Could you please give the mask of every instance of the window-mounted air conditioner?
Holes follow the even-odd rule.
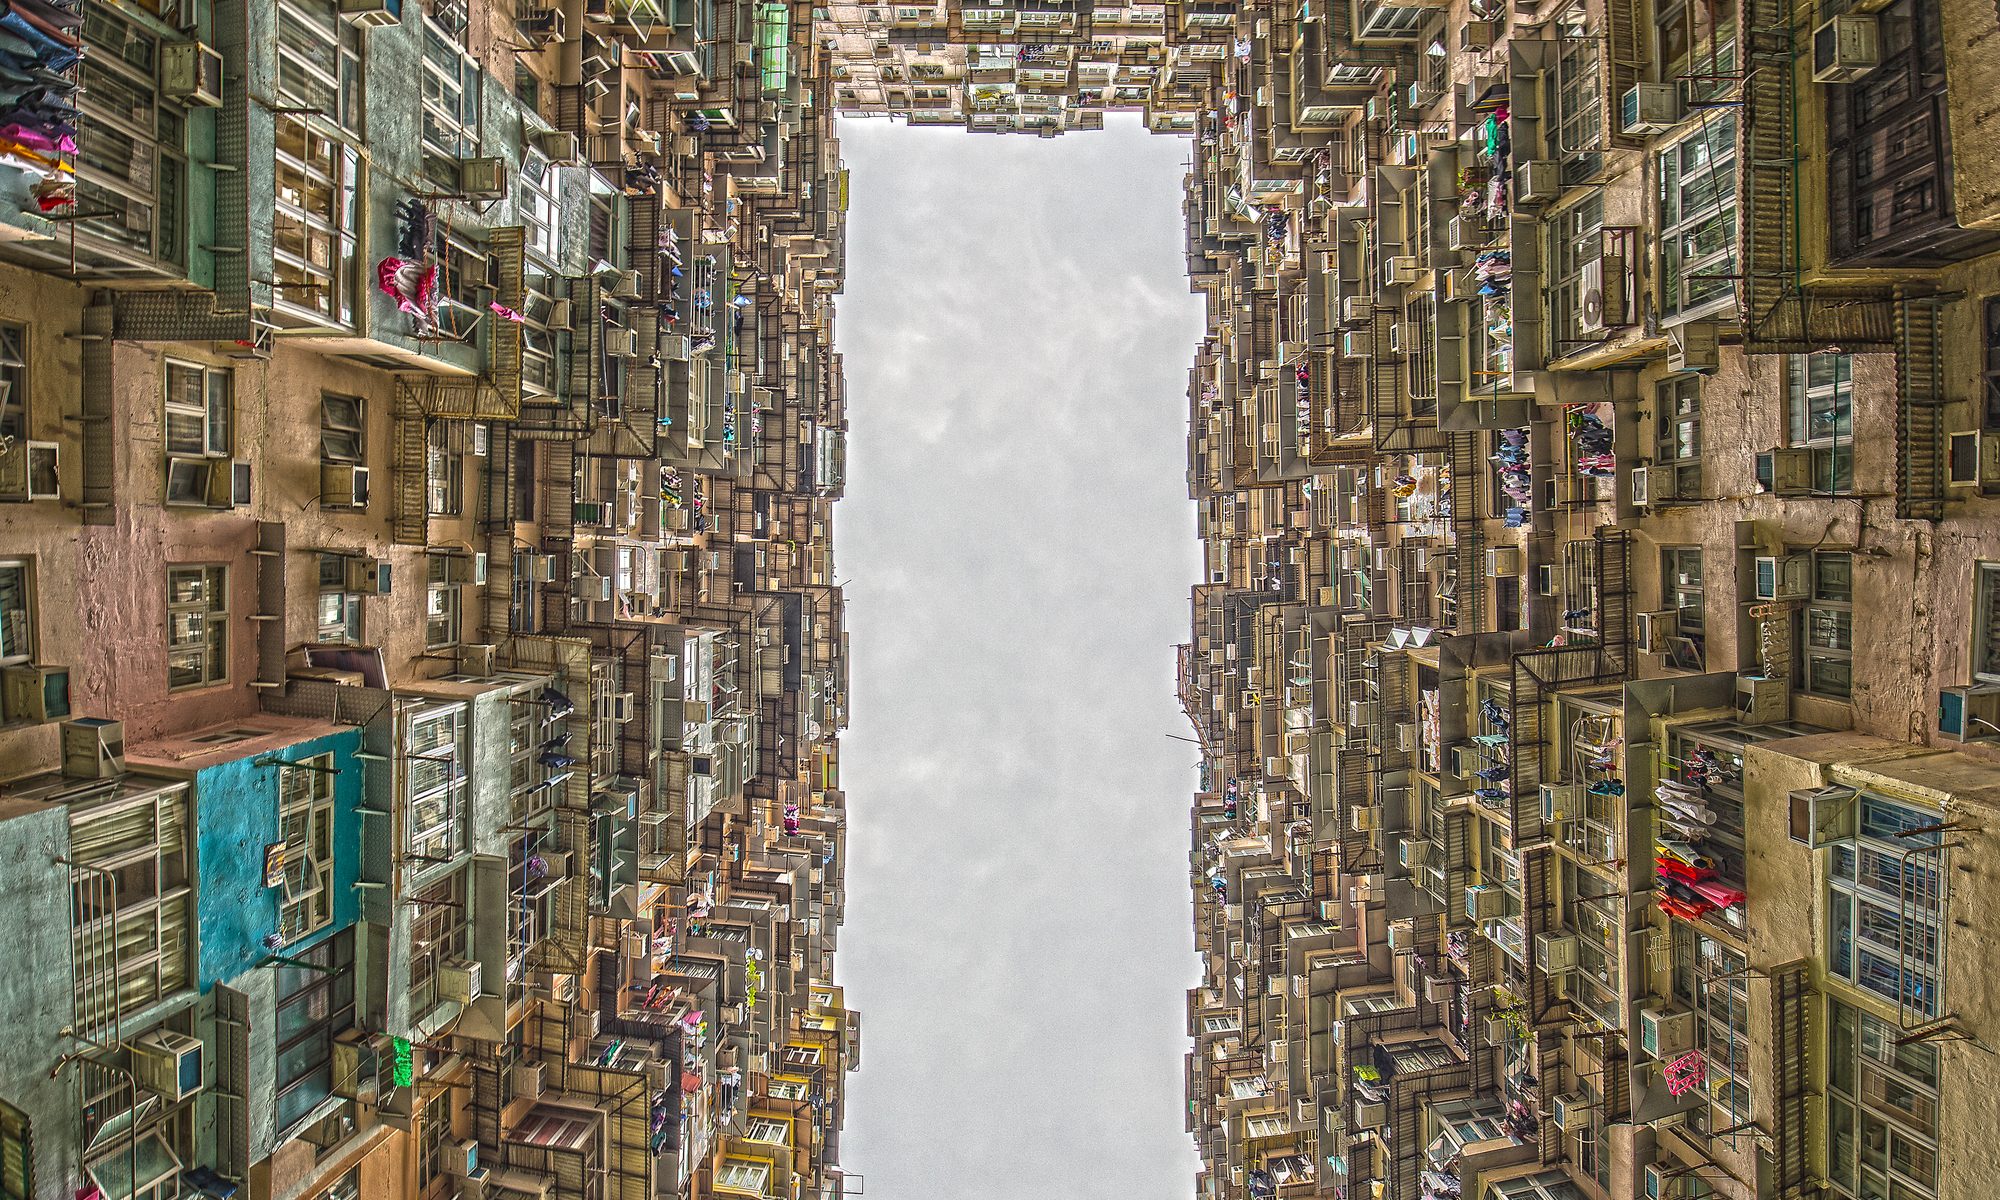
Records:
[[[1679,123],[1684,114],[1680,86],[1675,82],[1655,83],[1642,82],[1634,85],[1623,94],[1620,107],[1620,128],[1625,134],[1648,135],[1660,133]]]
[[[189,106],[219,107],[222,102],[224,59],[216,50],[198,41],[169,42],[161,47],[159,81],[162,93]]]
[[[369,468],[347,463],[322,463],[321,468],[320,500],[323,507],[365,509],[369,503]]]
[[[505,196],[507,185],[507,172],[505,160],[498,157],[478,157],[458,160],[458,191],[468,199],[498,199]]]
[[[1825,84],[1842,84],[1854,82],[1872,72],[1881,62],[1881,38],[1878,17],[1872,14],[1843,14],[1825,22],[1815,29],[1812,38],[1812,77],[1815,82]]]

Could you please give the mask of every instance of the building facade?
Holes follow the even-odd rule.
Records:
[[[1204,750],[1190,854],[1203,982],[1189,994],[1188,1125],[1204,1161],[1198,1196],[1525,1200],[1983,1196],[1993,1168],[1995,1006],[1986,998],[1994,894],[1981,863],[2000,774],[1991,619],[2000,554],[1993,496],[1996,217],[1981,113],[1994,13],[1932,0],[1830,4],[1357,2],[1242,5],[1202,102],[1187,193],[1189,275],[1210,316],[1189,382],[1189,482],[1206,554],[1178,685]],[[1167,5],[1170,43],[1194,10]]]
[[[842,493],[847,422],[832,320],[843,269],[845,187],[833,127],[831,52],[811,37],[811,6],[724,0],[491,4],[475,0],[84,0],[11,5],[0,33],[0,494],[0,887],[12,904],[13,964],[0,991],[0,1196],[11,1200],[832,1198],[859,1188],[838,1166],[845,1074],[858,1065],[860,1023],[834,979],[846,850],[838,739],[847,717],[845,619],[832,556],[832,506]]]

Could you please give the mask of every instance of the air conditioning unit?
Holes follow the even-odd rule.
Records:
[[[1658,1006],[1646,1006],[1639,1009],[1638,1045],[1641,1051],[1654,1059],[1663,1060],[1685,1053],[1693,1047],[1693,1012],[1684,1010],[1675,1011]]]
[[[476,961],[454,959],[445,961],[438,966],[436,976],[438,993],[441,999],[468,1005],[482,993],[482,964]]]
[[[1448,226],[1448,244],[1452,250],[1475,250],[1485,245],[1488,236],[1486,223],[1480,218],[1472,216],[1458,216],[1450,219]]]
[[[507,188],[507,173],[505,160],[498,157],[479,157],[458,160],[459,193],[468,199],[499,199],[505,196]]]
[[[611,698],[610,716],[613,721],[626,724],[634,718],[636,711],[634,693],[614,693]]]
[[[581,154],[579,140],[575,133],[565,130],[534,131],[530,136],[533,146],[553,163],[566,164],[576,162]],[[557,10],[548,10],[559,16]]]
[[[1445,1004],[1449,1002],[1454,984],[1453,977],[1448,976],[1426,976],[1424,980],[1424,997],[1427,1002],[1434,1004]]]
[[[1415,352],[1418,348],[1419,336],[1418,326],[1411,322],[1398,322],[1391,324],[1389,332],[1389,347],[1392,353],[1407,354]]]
[[[97,718],[78,718],[64,722],[61,729],[62,771],[64,776],[76,779],[102,779],[120,776],[125,772],[125,739],[122,721]]]
[[[25,443],[26,457],[25,486],[23,495],[26,500],[60,500],[60,444],[51,442],[30,441]]]
[[[687,362],[692,355],[691,339],[684,335],[670,335],[661,340],[661,356],[668,361]]]
[[[1680,609],[1667,609],[1637,614],[1636,635],[1637,647],[1641,652],[1663,654],[1670,650],[1672,640],[1680,635]]]
[[[1686,1200],[1691,1195],[1690,1178],[1683,1169],[1668,1161],[1644,1164],[1642,1200]],[[1661,1124],[1656,1121],[1655,1129]]]
[[[17,722],[42,724],[70,716],[69,693],[69,668],[55,666],[27,665],[0,668],[0,718],[9,723]]]
[[[2000,688],[1985,687],[1949,687],[1941,689],[1938,708],[1938,727],[1941,737],[1961,743],[1992,740],[2000,735]]]
[[[1641,82],[1628,89],[1622,98],[1620,110],[1621,132],[1642,136],[1660,133],[1679,123],[1684,114],[1680,87],[1676,82],[1647,83]]]
[[[1485,1019],[1486,1045],[1504,1048],[1512,1039],[1512,1025],[1503,1017],[1489,1017]]]
[[[611,356],[622,358],[636,358],[639,352],[638,335],[634,330],[611,327],[604,330],[603,337],[605,352]]]
[[[1559,1129],[1565,1132],[1574,1132],[1587,1127],[1589,1106],[1582,1097],[1575,1095],[1558,1095],[1554,1102],[1554,1120]]]
[[[1630,472],[1632,502],[1637,507],[1645,508],[1662,507],[1671,501],[1678,500],[1678,469],[1671,466],[1636,467]]]
[[[449,1143],[444,1149],[444,1165],[448,1175],[461,1179],[474,1176],[479,1172],[478,1154],[479,1146],[476,1139],[467,1139]]]
[[[1363,1101],[1355,1102],[1355,1124],[1358,1129],[1378,1129],[1386,1122],[1387,1110],[1385,1102]]]
[[[1413,868],[1427,864],[1432,856],[1433,843],[1429,841],[1404,840],[1399,847],[1399,861],[1404,868]]]
[[[1358,805],[1350,809],[1351,826],[1357,831],[1371,831],[1379,827],[1381,815],[1381,807],[1376,805]]]
[[[483,585],[487,577],[487,556],[484,551],[470,554],[456,553],[443,555],[445,583]]]
[[[1386,927],[1387,943],[1392,954],[1410,953],[1414,948],[1415,935],[1413,921],[1391,921]]]
[[[1625,289],[1624,266],[1622,258],[1601,256],[1583,262],[1580,279],[1579,329],[1586,334],[1602,333],[1625,323]]]
[[[563,40],[566,29],[565,15],[560,8],[532,8],[524,5],[516,9],[515,27],[518,35],[532,45],[539,46]]]
[[[538,1099],[544,1094],[546,1083],[546,1072],[544,1063],[519,1063],[510,1069],[508,1077],[509,1087],[514,1099]]]
[[[1407,753],[1415,752],[1419,744],[1419,735],[1418,726],[1413,722],[1403,722],[1396,725],[1397,744],[1400,751]]]
[[[1771,677],[1739,674],[1737,681],[1736,709],[1738,722],[1750,726],[1788,720],[1790,716],[1792,689],[1789,677]]]
[[[222,102],[224,59],[216,50],[198,41],[169,42],[161,47],[159,83],[163,94],[191,106],[218,107]]]
[[[204,1046],[198,1038],[166,1030],[156,1030],[138,1037],[129,1046],[132,1069],[140,1085],[170,1102],[178,1102],[200,1091],[204,1081]]]
[[[578,579],[575,584],[574,598],[581,601],[603,603],[613,599],[614,585],[611,577],[600,575],[589,575]]]
[[[1837,84],[1850,83],[1867,75],[1881,62],[1881,39],[1878,18],[1872,14],[1845,14],[1833,18],[1817,27],[1812,36],[1812,77],[1816,83]]]
[[[1507,893],[1497,885],[1471,885],[1464,889],[1464,914],[1469,920],[1480,921],[1498,919],[1506,914],[1508,900]]]
[[[1289,756],[1267,757],[1264,761],[1264,777],[1268,779],[1280,779],[1289,777],[1292,766],[1292,761]]]
[[[247,459],[225,460],[217,459],[212,462],[208,481],[207,498],[210,508],[235,508],[246,507],[251,503],[253,471],[251,462]]]
[[[576,525],[594,527],[603,527],[609,524],[609,505],[600,501],[575,501],[572,506],[573,521]]]
[[[401,23],[401,0],[338,0],[338,12],[360,28],[369,29],[396,25]]]
[[[1578,941],[1572,934],[1536,934],[1534,948],[1535,966],[1546,974],[1559,975],[1574,970],[1578,963]]]
[[[389,561],[367,557],[354,557],[345,560],[345,591],[369,595],[391,595],[392,565]]]
[[[1348,705],[1348,726],[1355,727],[1372,725],[1375,720],[1375,706],[1372,701],[1362,700],[1349,700]]]
[[[1778,447],[1756,455],[1755,474],[1762,489],[1778,495],[1803,495],[1813,490],[1813,475],[1811,450],[1803,447]]]
[[[1412,284],[1416,281],[1419,270],[1417,257],[1410,255],[1390,255],[1383,258],[1383,282],[1385,286],[1403,286]]]
[[[1852,787],[1833,785],[1816,788],[1790,791],[1788,798],[1788,833],[1791,840],[1817,849],[1852,840],[1857,828],[1858,789]]]
[[[553,582],[556,577],[556,564],[554,556],[536,553],[523,554],[522,563],[523,574],[529,581],[539,583]]]
[[[476,677],[489,677],[495,672],[497,661],[497,646],[493,644],[479,644],[469,643],[456,646],[455,653],[459,673]]]
[[[322,507],[337,508],[367,508],[369,501],[369,468],[346,463],[322,463],[320,497]]]
[[[1521,571],[1521,549],[1513,546],[1489,547],[1485,553],[1485,573],[1490,577],[1509,577],[1518,576]]]
[[[642,282],[639,272],[635,270],[619,270],[611,273],[606,290],[611,297],[616,299],[633,300],[640,298]]]
[[[1580,809],[1585,791],[1584,786],[1580,784],[1543,784],[1539,787],[1541,818],[1545,825],[1553,825],[1566,821]]]
[[[1459,25],[1458,49],[1462,52],[1480,52],[1492,48],[1496,34],[1496,21],[1470,20]]]
[[[1515,199],[1522,204],[1544,204],[1554,201],[1561,192],[1560,164],[1552,160],[1531,160],[1521,164],[1515,175]]]
[[[1782,556],[1757,556],[1753,564],[1753,598],[1760,601],[1786,601],[1807,599],[1810,593],[1810,556],[1805,554],[1790,554]]]
[[[1371,320],[1374,312],[1374,302],[1372,296],[1357,296],[1344,296],[1341,301],[1342,324],[1353,325],[1365,324]]]
[[[555,331],[569,331],[573,329],[573,301],[569,299],[559,299],[551,301],[549,312],[543,323],[547,329]]]
[[[1374,342],[1372,330],[1349,330],[1342,332],[1340,341],[1342,357],[1351,359],[1372,358],[1374,353]]]
[[[1713,322],[1701,321],[1685,323],[1668,328],[1669,346],[1668,365],[1670,370],[1680,372],[1712,373],[1719,368],[1719,343],[1718,326]]]

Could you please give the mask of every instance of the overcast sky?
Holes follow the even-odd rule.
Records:
[[[1184,275],[1180,187],[1188,145],[1126,121],[1049,140],[846,120],[840,134],[852,175],[846,286],[837,317],[851,420],[848,491],[834,518],[852,642],[852,720],[842,748],[852,833],[838,973],[864,1017],[862,1070],[851,1078],[842,1160],[879,1200],[1168,1200],[1190,1196],[1197,1162],[1182,1123],[1185,990],[1195,980],[1187,876],[1187,817],[1197,761],[1174,697],[1172,647],[1188,635],[1188,589],[1200,564],[1185,487],[1185,375],[1202,322]]]

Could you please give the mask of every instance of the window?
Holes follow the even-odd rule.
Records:
[[[25,439],[30,435],[27,378],[27,329],[22,325],[0,322],[0,448]]]
[[[1830,999],[1827,1026],[1827,1178],[1841,1194],[1851,1197],[1894,1196],[1911,1200],[1935,1196],[1939,1187],[1937,1114],[1940,1100],[1940,1060],[1936,1046],[1922,1041],[1901,1042],[1901,1029],[1864,1011]]]
[[[1996,627],[1996,620],[2000,620],[2000,612],[1996,612],[1996,603],[2000,603],[2000,563],[1981,562],[1975,568],[1975,598],[1973,634],[1972,638],[1973,674],[1978,681],[2000,683],[2000,627]],[[0,620],[4,620],[6,607],[4,602],[5,568],[0,563]],[[5,661],[4,654],[0,654],[0,663]]]
[[[33,1200],[33,1156],[29,1119],[25,1113],[4,1102],[0,1102],[0,1200]]]
[[[275,125],[276,189],[273,210],[273,286],[278,310],[309,322],[322,322],[344,328],[353,327],[358,299],[358,237],[362,209],[359,154],[351,145],[322,133],[300,116],[280,114]]]
[[[455,516],[461,514],[463,502],[463,457],[448,443],[449,431],[442,422],[433,422],[430,427],[426,448],[426,493],[428,514],[435,516]]]
[[[457,186],[456,160],[474,157],[477,153],[482,74],[477,63],[458,45],[455,37],[427,16],[423,23],[422,102],[422,140],[425,151],[443,161],[432,168],[436,177],[447,186]]]
[[[77,96],[83,114],[79,124],[75,218],[68,226],[91,244],[78,250],[79,264],[101,275],[154,276],[179,274],[186,261],[185,228],[185,108],[157,93],[162,39],[147,26],[107,5],[85,5],[83,40],[94,49],[81,63]]]
[[[280,829],[284,839],[283,890],[280,930],[288,942],[295,941],[331,923],[333,847],[333,762],[330,753],[303,760],[300,766],[279,768]]]
[[[362,595],[345,591],[347,559],[342,555],[322,553],[319,557],[319,586],[316,641],[323,643],[364,644]]]
[[[724,1160],[716,1176],[716,1186],[762,1196],[765,1192],[765,1188],[771,1169],[768,1163],[733,1158]]]
[[[360,465],[366,462],[366,442],[364,418],[364,402],[360,398],[323,393],[321,404],[321,457],[323,463]]]
[[[188,885],[191,849],[188,789],[184,783],[163,787],[132,787],[89,808],[70,809],[73,971],[78,1028],[86,1033],[111,1023],[119,1007],[127,1014],[192,987],[193,912]],[[116,889],[104,871],[115,871]]]
[[[1674,498],[1699,499],[1702,485],[1700,462],[1700,422],[1701,375],[1686,374],[1666,379],[1658,386],[1656,411],[1658,422],[1655,444],[1655,462],[1662,468],[1671,471]]]
[[[405,820],[410,854],[447,861],[465,848],[464,797],[467,776],[466,719],[463,705],[444,705],[420,710],[410,718],[405,751],[408,809]]]
[[[413,892],[411,913],[410,1012],[421,1020],[439,1005],[437,971],[445,961],[466,959],[469,942],[466,907],[469,898],[464,867],[459,868]],[[426,1150],[420,1162],[420,1174],[427,1164],[435,1170],[435,1149],[425,1137]]]
[[[1556,107],[1558,119],[1556,152],[1562,156],[1564,184],[1582,183],[1596,174],[1600,168],[1604,126],[1600,40],[1585,24],[1585,13],[1580,5],[1563,14],[1564,31],[1575,29],[1581,36],[1565,36],[1557,63]]]
[[[1787,398],[1789,445],[1811,448],[1811,488],[1816,492],[1841,493],[1852,489],[1852,361],[1849,355],[1833,353],[1790,356],[1787,362]]]
[[[1660,305],[1663,317],[1690,318],[1732,305],[1736,272],[1735,115],[1707,111],[1692,135],[1658,153],[1657,161],[1660,243]]]
[[[1752,1119],[1750,1090],[1749,977],[1746,958],[1723,942],[1680,921],[1671,922],[1673,959],[1672,996],[1694,1014],[1694,1044],[1706,1057],[1706,1086],[1714,1104],[1732,1118],[1724,1125],[1733,1126]]]
[[[232,446],[232,421],[231,372],[168,359],[165,371],[164,432],[167,455],[228,457]]]
[[[789,1124],[781,1120],[759,1117],[751,1117],[746,1135],[748,1141],[778,1144],[785,1144],[789,1136]]]
[[[560,214],[560,169],[537,151],[531,150],[526,153],[519,175],[518,208],[526,233],[525,244],[529,253],[545,260],[553,260],[558,252],[558,222]]]
[[[423,1104],[418,1167],[418,1187],[420,1193],[428,1189],[431,1183],[444,1176],[444,1149],[451,1136],[451,1103],[452,1089],[441,1088]]]
[[[1554,326],[1549,352],[1556,358],[1598,341],[1599,335],[1584,335],[1581,322],[1584,263],[1599,258],[1603,247],[1604,202],[1600,191],[1591,191],[1585,198],[1549,218],[1555,273],[1548,290]],[[1505,336],[1494,339],[1502,345],[1509,344]],[[1512,357],[1502,356],[1509,365]]]
[[[333,1091],[332,1048],[334,1036],[353,1025],[355,1002],[353,931],[349,928],[304,950],[286,950],[286,961],[276,965],[277,1125],[281,1131],[303,1118]],[[304,774],[297,771],[285,771],[285,776]]]
[[[1986,299],[1984,307],[1984,352],[1982,429],[2000,432],[2000,295]],[[0,346],[4,346],[5,329],[0,327]],[[4,418],[0,416],[0,434],[5,432]],[[0,411],[5,411],[4,398],[0,398]]]
[[[1801,614],[1800,628],[1799,685],[1806,692],[1845,700],[1851,695],[1852,602],[1851,555],[1847,552],[1815,552],[1811,555],[1811,596]]]
[[[457,645],[460,637],[461,609],[461,594],[459,585],[450,580],[450,555],[429,555],[428,560],[429,576],[426,607],[426,647],[432,650]]]
[[[1736,21],[1734,0],[1671,0],[1660,6],[1658,20],[1659,57],[1662,82],[1683,81],[1692,100],[1711,99],[1727,90],[1737,76],[1735,39]]]
[[[225,682],[228,676],[227,605],[227,568],[220,566],[169,567],[167,574],[168,610],[167,659],[169,690],[206,687]]]
[[[779,1100],[798,1101],[807,1100],[809,1093],[809,1084],[802,1080],[777,1079],[769,1085],[768,1093],[771,1098]]]
[[[1947,928],[1945,921],[1948,879],[1939,832],[1913,832],[1934,826],[1940,818],[1932,812],[1864,793],[1855,798],[1858,808],[1853,839],[1833,846],[1827,876],[1827,973],[1926,1017],[1941,1016]]]
[[[1253,1115],[1246,1118],[1245,1131],[1249,1138],[1266,1138],[1282,1136],[1289,1132],[1289,1119],[1281,1115]]]
[[[0,559],[0,666],[24,664],[33,661],[35,628],[34,585],[30,562],[24,559]]]
[[[1701,670],[1704,641],[1704,594],[1702,552],[1700,546],[1686,547],[1667,547],[1662,550],[1662,601],[1664,607],[1678,611],[1677,628],[1679,637],[1689,639],[1687,647],[1676,644],[1668,651],[1672,665],[1687,670]],[[1691,652],[1692,662],[1682,661]]]

